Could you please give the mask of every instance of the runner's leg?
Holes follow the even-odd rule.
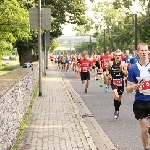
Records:
[[[148,149],[148,122],[146,118],[142,119],[140,119],[141,135],[141,138],[143,143],[143,147],[146,149]]]

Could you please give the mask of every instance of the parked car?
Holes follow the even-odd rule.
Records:
[[[5,60],[9,60],[9,56],[3,56],[3,58],[1,59]]]
[[[9,56],[9,59],[12,60],[16,60],[16,55],[13,55]]]
[[[29,68],[33,66],[31,63],[27,62],[23,64],[23,68]]]

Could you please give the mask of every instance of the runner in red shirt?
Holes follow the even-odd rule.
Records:
[[[98,60],[94,54],[91,60],[92,66],[92,71],[94,74],[96,80],[99,80],[97,78],[96,65],[97,60]]]
[[[85,92],[86,93],[87,93],[87,89],[89,84],[90,76],[90,72],[89,72],[91,69],[91,62],[88,58],[87,60],[87,56],[88,55],[84,54],[83,53],[82,58],[80,61],[80,65],[81,79],[82,83],[84,83],[86,79]]]
[[[50,56],[50,60],[53,66],[54,57],[52,53]]]
[[[112,59],[113,58],[110,54],[109,56],[109,50],[106,50],[105,53],[105,55],[101,56],[100,60],[101,62],[103,71],[105,83],[106,84],[105,91],[108,92],[109,87],[110,83],[109,82],[111,81],[107,80],[106,75],[106,69],[109,63]]]

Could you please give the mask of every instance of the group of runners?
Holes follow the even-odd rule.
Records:
[[[114,116],[117,120],[119,117],[119,109],[121,105],[121,99],[125,88],[128,93],[135,92],[135,100],[133,104],[133,109],[136,119],[139,120],[141,129],[141,137],[143,144],[144,150],[150,150],[148,147],[148,119],[150,116],[150,62],[149,58],[150,54],[147,43],[140,43],[137,49],[131,57],[129,50],[125,50],[124,53],[119,49],[112,53],[108,49],[100,55],[93,54],[93,56],[91,57],[84,53],[83,54],[69,55],[63,55],[65,56],[60,55],[56,58],[56,62],[58,62],[58,67],[66,70],[67,74],[70,65],[75,72],[76,72],[78,77],[80,77],[83,84],[85,83],[85,93],[87,93],[89,85],[90,77],[90,72],[93,71],[95,78],[95,80],[99,80],[101,88],[105,85],[104,91],[108,93],[110,86],[113,91],[114,97]]]

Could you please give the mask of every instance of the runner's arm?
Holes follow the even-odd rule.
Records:
[[[139,88],[139,84],[137,84],[134,82],[127,81],[127,85],[126,89],[127,93],[132,93],[134,91],[132,90],[137,90]]]
[[[124,63],[123,67],[122,68],[122,73],[123,73],[126,78],[128,74],[127,68],[127,64]]]

